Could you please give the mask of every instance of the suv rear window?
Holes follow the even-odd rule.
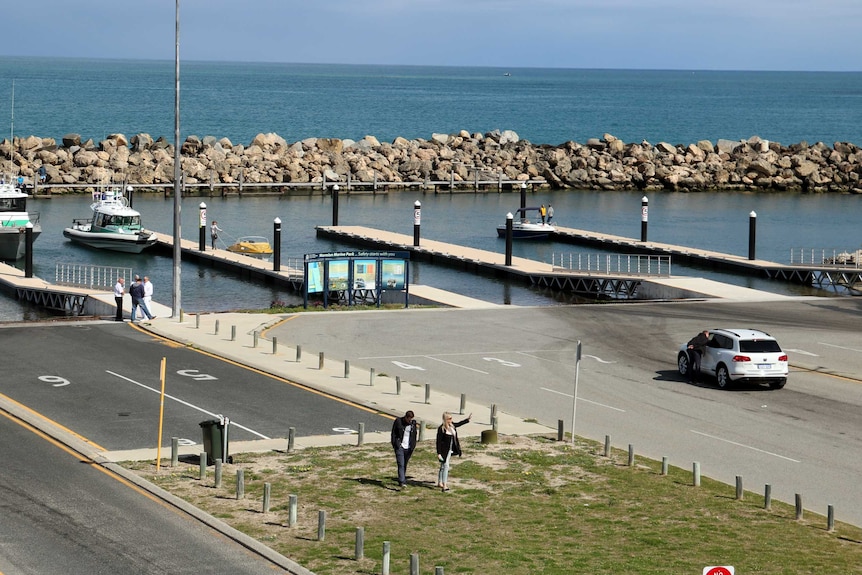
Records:
[[[764,352],[781,352],[781,349],[777,341],[773,340],[740,340],[739,344],[741,352],[757,353]]]

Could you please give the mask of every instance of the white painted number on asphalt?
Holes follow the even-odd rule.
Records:
[[[184,438],[178,438],[178,442],[177,440],[178,445],[185,446],[189,446],[196,445],[196,442],[192,440]]]
[[[43,376],[39,376],[39,380],[47,383],[51,383],[55,387],[60,387],[70,385],[70,381],[64,378],[58,376],[44,375]]]
[[[332,431],[339,434],[349,435],[350,434],[354,434],[358,433],[357,431],[349,428],[337,427],[336,428],[332,428]]]
[[[193,369],[185,369],[183,370],[178,370],[177,373],[182,376],[190,377],[198,381],[217,380],[218,378],[214,376],[207,374],[201,373],[197,370]]]
[[[397,361],[392,361],[393,364],[403,369],[412,370],[416,370],[425,371],[425,368]]]
[[[489,357],[483,357],[483,360],[491,362],[496,362],[503,366],[510,367],[521,367],[521,364],[497,358]]]

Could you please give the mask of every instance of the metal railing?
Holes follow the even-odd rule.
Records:
[[[857,250],[842,248],[791,248],[790,253],[790,265],[824,266],[825,265],[851,269],[862,269],[862,250]]]
[[[55,270],[55,284],[60,285],[93,289],[102,289],[111,290],[119,277],[123,277],[130,285],[132,276],[132,268],[94,265],[90,264],[75,264],[57,263]]]
[[[552,266],[572,271],[589,272],[608,274],[620,274],[669,277],[671,273],[671,255],[610,254],[593,254],[589,253],[565,254],[560,254],[552,254]]]

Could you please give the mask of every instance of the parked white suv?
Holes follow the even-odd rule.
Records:
[[[788,357],[774,338],[762,331],[745,328],[725,328],[709,330],[709,339],[701,360],[701,373],[714,375],[720,388],[726,388],[736,381],[747,381],[757,383],[768,383],[772,389],[779,389],[785,386],[788,373]],[[685,377],[689,376],[690,365],[687,344],[682,344],[678,350],[678,372]]]

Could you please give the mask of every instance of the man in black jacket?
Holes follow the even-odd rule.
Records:
[[[689,341],[687,345],[689,360],[689,368],[688,379],[689,383],[694,383],[699,378],[701,370],[701,359],[709,340],[709,330],[704,330]]]
[[[406,412],[404,416],[396,419],[393,423],[391,434],[391,443],[394,450],[397,464],[399,486],[403,488],[406,484],[406,469],[416,445],[418,437],[418,423],[414,418],[414,412],[411,410]]]

